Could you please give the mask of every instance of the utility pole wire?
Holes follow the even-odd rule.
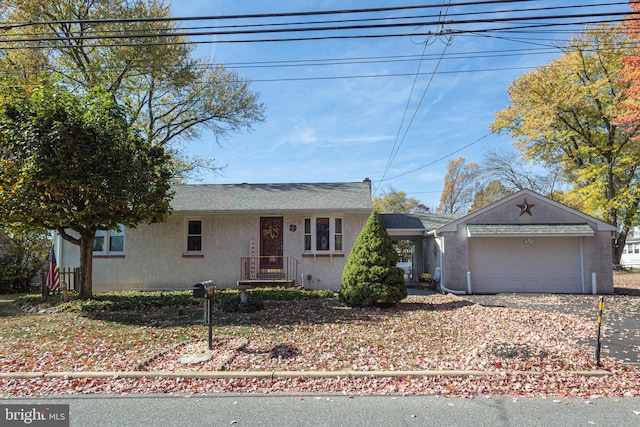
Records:
[[[413,22],[382,24],[312,27],[283,28],[224,31],[207,31],[185,32],[173,30],[167,32],[151,33],[132,33],[64,36],[5,38],[0,38],[0,43],[17,43],[40,42],[73,41],[133,39],[168,38],[210,36],[234,36],[290,33],[363,30],[414,27],[422,27],[437,26],[442,23],[438,21],[429,21],[423,22],[417,21]],[[576,14],[572,15],[536,16],[513,17],[488,19],[449,20],[445,23],[448,27],[469,25],[530,21],[544,21],[623,16],[640,16],[640,12],[610,12],[606,13]],[[421,35],[445,35],[449,30],[433,33],[429,31]],[[546,24],[537,24],[542,26],[583,24],[583,21],[578,23]],[[450,30],[454,34],[469,32],[469,30]],[[488,31],[497,31],[494,29],[480,30],[473,32]],[[356,37],[373,37],[365,34]],[[282,39],[282,41],[296,40],[298,39]],[[344,38],[340,36],[328,37],[329,38]]]

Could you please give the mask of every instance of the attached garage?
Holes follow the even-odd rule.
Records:
[[[517,292],[566,293],[578,293],[583,292],[580,243],[580,238],[484,238],[470,239],[470,273],[473,293]]]
[[[504,292],[580,293],[585,291],[585,287],[583,237],[593,237],[594,231],[586,224],[541,225],[529,224],[520,225],[468,225],[470,272],[472,291],[476,293]]]
[[[532,293],[601,293],[613,293],[611,238],[615,227],[528,190],[523,190],[504,199],[443,226],[429,233],[434,237],[441,252],[441,288],[445,291],[468,293],[498,293],[509,292]]]

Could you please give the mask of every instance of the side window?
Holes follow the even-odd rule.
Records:
[[[122,226],[120,230],[111,230],[108,232],[109,238],[109,252],[124,252],[124,229]]]
[[[105,247],[106,231],[104,230],[98,230],[95,235],[93,243],[93,252],[105,252]]]
[[[187,252],[198,252],[202,251],[202,220],[188,220],[187,229]]]
[[[304,223],[304,251],[311,251],[312,247],[312,243],[311,222],[311,218],[305,218]]]
[[[94,236],[93,247],[93,253],[98,255],[121,254],[124,252],[125,238],[125,231],[124,226],[120,225],[119,229],[111,230],[98,230]]]
[[[343,249],[343,243],[342,245],[343,239],[342,222],[342,218],[335,218],[334,237],[335,242],[334,245],[334,250],[337,251],[342,251]]]

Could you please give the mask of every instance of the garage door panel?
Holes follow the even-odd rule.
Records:
[[[469,250],[472,286],[475,293],[512,292],[576,293],[582,290],[580,252],[580,242],[578,238],[536,238],[531,242],[525,243],[523,238],[471,238],[469,242]]]

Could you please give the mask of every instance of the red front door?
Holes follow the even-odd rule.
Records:
[[[261,272],[270,273],[283,269],[283,217],[260,217],[260,268]]]

